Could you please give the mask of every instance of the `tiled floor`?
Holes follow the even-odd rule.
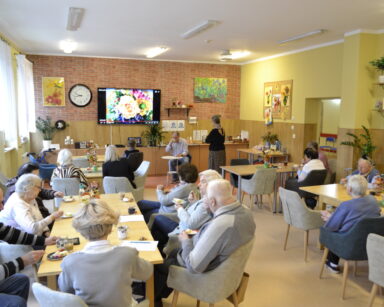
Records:
[[[286,226],[282,215],[273,215],[266,209],[259,209],[255,207],[251,210],[257,225],[256,234],[256,241],[245,271],[251,274],[245,300],[240,306],[249,307],[334,307],[356,307],[367,306],[371,284],[368,280],[368,270],[366,261],[359,263],[357,277],[350,275],[347,287],[347,298],[344,302],[340,299],[341,281],[341,275],[334,275],[325,271],[324,278],[320,280],[318,276],[322,252],[317,247],[318,231],[310,231],[309,255],[307,264],[303,259],[303,232],[298,230],[291,230],[287,251],[283,251],[282,247]],[[186,295],[180,294],[178,307],[196,306],[196,301]],[[145,189],[145,199],[155,199],[155,189]],[[233,306],[228,302],[223,301],[215,304],[216,307]],[[35,299],[31,296],[27,306],[37,306]],[[154,184],[161,183],[162,178],[158,177],[148,181]],[[164,306],[171,306],[172,295],[164,302]],[[382,306],[382,298],[378,297],[374,306]],[[200,306],[209,306],[204,303]]]

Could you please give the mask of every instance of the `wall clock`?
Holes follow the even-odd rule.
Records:
[[[72,86],[69,91],[69,98],[72,104],[73,104],[78,107],[84,107],[88,105],[91,102],[92,98],[92,93],[90,89],[85,85],[81,84],[77,84],[73,86]]]

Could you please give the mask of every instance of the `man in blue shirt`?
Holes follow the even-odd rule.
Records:
[[[332,215],[327,211],[322,211],[322,216],[326,223],[323,227],[335,232],[346,232],[351,229],[354,224],[363,218],[380,217],[380,208],[376,199],[370,195],[366,195],[368,187],[368,183],[364,176],[358,175],[354,175],[349,177],[347,185],[347,192],[353,199],[341,203]],[[339,273],[340,271],[338,263],[340,258],[329,250],[328,258],[326,265],[329,270],[334,273]]]
[[[175,172],[172,177],[173,177],[173,182],[177,182],[178,178],[176,170],[176,166],[182,164],[190,162],[190,160],[188,156],[188,145],[185,139],[181,138],[180,137],[179,132],[173,132],[172,137],[168,145],[166,146],[165,151],[170,153],[172,156],[179,157],[179,159],[169,160],[169,170]]]

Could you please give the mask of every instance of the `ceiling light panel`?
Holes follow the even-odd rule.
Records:
[[[69,10],[68,16],[67,25],[66,29],[69,31],[75,31],[79,28],[84,15],[85,9],[83,8],[70,7]]]
[[[285,40],[280,41],[278,42],[280,45],[283,44],[298,40],[299,40],[313,36],[322,34],[327,30],[323,29],[319,29],[317,30],[311,31],[306,33],[291,37]]]
[[[197,25],[185,32],[186,33],[181,34],[181,37],[184,39],[188,39],[197,35],[204,31],[205,31],[214,26],[218,24],[220,22],[213,20],[209,20],[202,22],[203,23]]]
[[[146,57],[149,58],[153,58],[169,50],[169,48],[167,47],[156,47],[151,49],[146,53]]]
[[[64,53],[72,53],[77,47],[77,43],[73,41],[70,40],[60,41],[60,49],[62,49]]]

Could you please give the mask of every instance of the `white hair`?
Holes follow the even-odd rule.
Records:
[[[64,150],[60,150],[59,155],[58,153],[57,161],[60,166],[67,166],[72,164],[72,155],[71,151],[67,149],[62,149]]]
[[[232,197],[232,190],[230,182],[224,179],[216,179],[209,182],[207,188],[207,197],[210,198],[214,198],[217,202],[220,206],[221,205],[223,201]]]
[[[222,177],[218,172],[214,170],[209,169],[204,171],[203,171],[199,173],[199,177],[204,176],[207,182],[218,179],[222,179]]]
[[[365,177],[360,175],[354,175],[350,177],[349,177],[348,181],[347,186],[350,190],[350,192],[352,196],[365,196],[368,188],[368,183]]]
[[[15,192],[18,193],[21,198],[24,198],[33,188],[37,186],[40,187],[42,182],[40,178],[36,175],[32,174],[23,174],[17,181],[15,187]]]
[[[105,157],[105,162],[109,162],[109,161],[113,162],[114,161],[118,161],[119,159],[119,157],[117,153],[116,148],[114,145],[110,145],[106,148]]]

